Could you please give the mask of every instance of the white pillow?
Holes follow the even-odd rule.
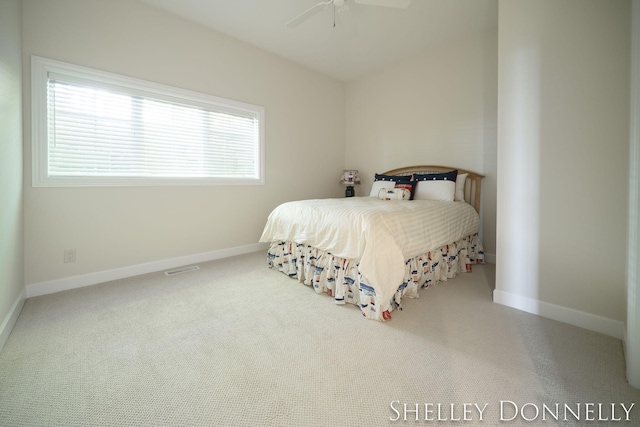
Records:
[[[402,188],[383,188],[379,190],[378,199],[383,200],[410,200],[411,193],[408,189]]]
[[[455,196],[455,201],[465,201],[464,194],[464,190],[466,178],[467,178],[468,174],[464,173],[466,174],[458,174],[456,179]]]
[[[453,201],[457,184],[452,180],[427,180],[425,181],[418,181],[416,190],[414,196],[414,200],[426,200],[449,201]]]
[[[374,181],[371,188],[370,197],[378,197],[379,191],[384,188],[394,188],[395,184],[395,181],[385,180],[380,180],[378,181]]]

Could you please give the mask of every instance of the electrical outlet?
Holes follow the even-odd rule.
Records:
[[[68,249],[64,251],[64,263],[76,262],[76,250],[74,249]]]

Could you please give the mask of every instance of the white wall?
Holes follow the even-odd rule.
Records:
[[[136,1],[122,0],[25,0],[23,4],[24,46],[23,50],[25,117],[24,165],[25,169],[25,280],[27,284],[47,284],[58,279],[257,243],[268,214],[281,201],[306,198],[340,196],[344,190],[337,182],[343,168],[345,124],[345,84],[243,43]],[[31,54],[263,106],[266,110],[266,186],[203,187],[77,188],[31,188],[30,59]],[[63,250],[75,247],[77,262],[63,264]]]
[[[627,376],[629,383],[636,388],[640,388],[640,232],[640,0],[632,0],[632,32],[631,99],[630,147],[629,230],[629,241],[627,297],[626,341],[625,341]]]
[[[0,350],[3,346],[24,301],[23,256],[22,141],[22,98],[21,29],[21,9],[19,0],[0,1]]]
[[[360,170],[363,184],[356,189],[358,195],[368,195],[375,173],[406,166],[427,164],[453,166],[484,174],[483,187],[482,229],[485,252],[495,255],[495,229],[497,94],[497,29],[447,44],[423,53],[347,84],[346,167]]]
[[[625,288],[626,258],[629,101],[630,3],[626,1],[574,0],[506,0],[499,3],[498,141],[497,260],[495,301],[620,337],[626,306]]]

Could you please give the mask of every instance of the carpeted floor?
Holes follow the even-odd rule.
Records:
[[[622,346],[619,340],[491,303],[494,265],[475,266],[473,272],[421,291],[421,298],[404,301],[404,311],[394,311],[392,321],[381,323],[363,318],[355,306],[336,306],[332,299],[266,267],[265,253],[257,253],[201,264],[201,270],[168,277],[160,273],[29,299],[0,356],[0,426],[355,426],[460,424],[469,425],[640,425],[640,391],[626,384]]]

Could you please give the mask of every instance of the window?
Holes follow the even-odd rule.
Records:
[[[116,75],[34,56],[32,60],[32,90],[33,186],[87,186],[188,185],[258,184],[264,183],[264,111],[261,107]]]

